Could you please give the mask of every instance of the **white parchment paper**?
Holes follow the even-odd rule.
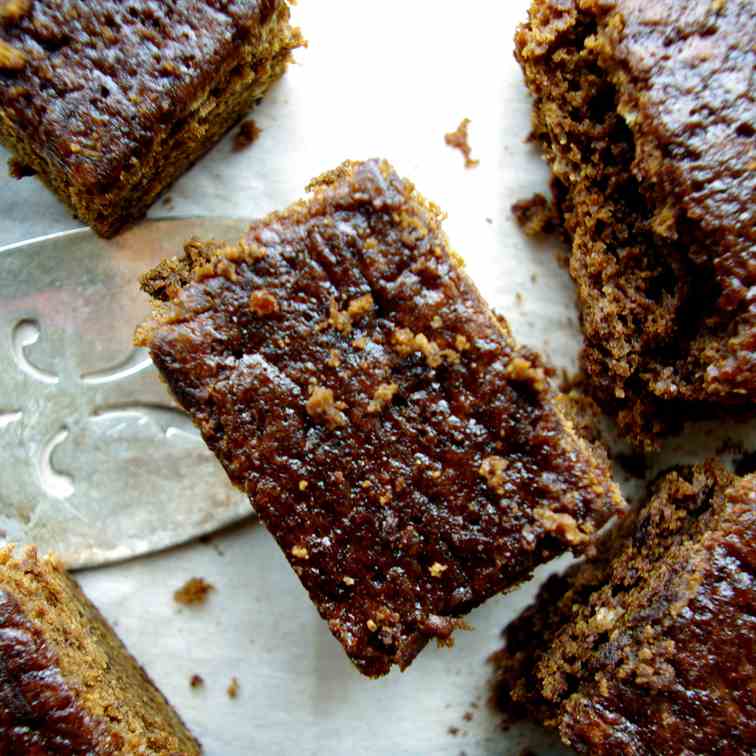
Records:
[[[573,288],[551,252],[557,241],[528,241],[517,228],[508,210],[513,202],[547,186],[547,170],[534,149],[523,143],[529,129],[529,101],[512,54],[515,25],[525,17],[529,0],[447,2],[443,0],[302,0],[292,13],[310,44],[253,115],[263,132],[251,148],[234,153],[230,135],[184,177],[152,208],[151,217],[182,216],[256,217],[300,197],[309,179],[349,158],[386,157],[426,195],[448,211],[447,232],[487,300],[508,318],[516,338],[540,350],[556,366],[574,369],[579,342]],[[261,526],[251,521],[204,542],[78,575],[84,588],[173,703],[212,756],[259,754],[463,754],[470,756],[516,754],[527,745],[541,755],[564,753],[554,738],[526,726],[502,732],[486,704],[490,671],[485,658],[499,646],[499,630],[532,598],[538,580],[505,597],[495,598],[469,616],[475,631],[458,633],[454,649],[427,648],[406,673],[368,682],[355,671],[315,611],[275,544]],[[0,176],[0,245],[78,226],[62,205],[33,178],[18,183]],[[709,427],[671,445],[666,460],[692,461],[714,451],[724,435],[745,438],[753,429]],[[202,575],[217,587],[204,608],[180,608],[172,601],[173,590],[191,576]],[[470,143],[480,166],[466,171],[461,155],[444,144],[443,134],[456,128],[463,116],[471,118]],[[238,699],[230,700],[225,691],[232,675],[241,683]],[[189,679],[195,673],[206,679],[205,687],[190,690]],[[541,568],[540,579],[556,567]]]

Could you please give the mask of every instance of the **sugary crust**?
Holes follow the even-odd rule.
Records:
[[[537,356],[517,347],[453,259],[441,227],[442,214],[382,161],[346,164],[312,182],[313,197],[255,223],[238,246],[190,243],[183,259],[167,261],[143,278],[143,286],[156,300],[155,317],[140,329],[137,340],[151,349],[152,357],[180,403],[192,416],[235,484],[244,489],[348,654],[366,675],[384,674],[394,664],[406,667],[430,638],[447,639],[463,614],[492,595],[521,581],[537,563],[566,548],[584,548],[593,533],[621,504],[604,462],[597,461],[553,404],[553,394]],[[493,487],[481,471],[484,459],[498,457],[500,472]]]
[[[496,655],[498,701],[509,715],[529,715],[560,731],[563,741],[582,753],[607,754],[751,753],[756,745],[756,701],[752,695],[756,671],[753,638],[756,631],[756,476],[734,477],[713,461],[701,466],[671,472],[658,482],[648,503],[639,514],[608,535],[597,551],[598,557],[548,580],[534,604],[506,629],[507,645]]]
[[[69,577],[55,556],[39,557],[34,547],[26,547],[16,554],[13,546],[0,547],[0,754],[116,755],[139,754],[146,756],[199,756],[201,749],[181,721],[119,641],[109,626]]]
[[[670,0],[534,0],[529,18],[516,35],[516,53],[535,101],[534,136],[542,145],[555,173],[555,201],[572,244],[570,271],[576,282],[585,338],[584,367],[595,398],[618,419],[622,430],[639,443],[650,443],[687,417],[752,405],[756,390],[756,142],[756,106],[751,78],[756,62],[751,30],[756,22],[756,12],[750,0],[687,0],[681,3]]]
[[[119,227],[143,214],[156,195],[211,146],[266,90],[285,68],[292,49],[302,43],[300,35],[290,27],[287,0],[239,0],[232,2],[142,0],[126,4],[112,0],[35,1],[18,20],[0,21],[0,43],[24,58],[23,65],[3,67],[0,55],[0,140],[41,176],[81,218],[104,235],[112,235]]]

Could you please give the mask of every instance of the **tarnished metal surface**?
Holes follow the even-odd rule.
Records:
[[[208,220],[150,221],[106,243],[87,230],[67,232],[0,250],[0,534],[7,540],[36,543],[42,550],[55,549],[71,567],[90,566],[134,556],[179,543],[237,520],[251,512],[246,498],[234,491],[188,418],[175,406],[145,351],[131,346],[134,327],[148,312],[147,298],[138,291],[138,276],[156,261],[179,252],[184,241],[193,235],[235,240],[245,225],[240,221]]]

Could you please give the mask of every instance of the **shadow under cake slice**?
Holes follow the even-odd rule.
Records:
[[[94,606],[87,599],[54,556],[39,557],[32,546],[16,552],[11,545],[0,548],[0,754],[124,754],[199,756],[202,750],[173,709],[134,660]]]
[[[189,242],[183,257],[166,261],[143,278],[143,287],[155,300],[154,317],[138,330],[137,343],[149,347],[154,362],[180,404],[188,411],[233,481],[249,498],[347,653],[362,672],[372,676],[387,673],[393,663],[406,668],[429,639],[448,640],[462,615],[494,594],[517,585],[538,564],[567,549],[583,550],[593,534],[622,504],[606,464],[577,435],[558,407],[538,356],[515,344],[504,321],[494,316],[460,266],[441,228],[442,214],[384,161],[345,164],[311,183],[311,197],[255,223],[238,244]]]
[[[16,3],[19,12],[0,17],[0,142],[15,154],[15,176],[34,171],[80,218],[103,236],[113,236],[121,227],[142,217],[158,195],[202,155],[263,96],[271,84],[283,74],[294,49],[303,43],[298,31],[290,27],[287,0],[247,0],[230,4],[193,0],[179,2],[90,0],[36,0],[32,3]]]
[[[530,717],[558,730],[564,742],[580,752],[598,755],[707,753],[731,756],[751,754],[756,746],[756,700],[753,692],[756,675],[756,474],[738,478],[715,461],[675,470],[658,479],[644,508],[607,534],[597,548],[597,556],[546,580],[533,605],[505,629],[506,646],[493,657],[497,671],[495,700],[509,720]]]
[[[540,144],[552,169],[555,204],[571,244],[570,271],[576,284],[585,341],[582,362],[594,398],[617,419],[622,432],[637,443],[653,447],[660,435],[678,428],[688,418],[754,409],[756,396],[756,105],[754,89],[756,6],[749,0],[652,0],[533,0],[527,22],[519,28],[515,39],[516,55],[534,99],[532,138]]]

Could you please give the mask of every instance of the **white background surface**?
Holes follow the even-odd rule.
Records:
[[[234,153],[228,136],[153,207],[151,217],[202,215],[254,218],[299,198],[309,179],[349,158],[385,157],[449,214],[446,230],[487,300],[507,317],[517,338],[540,350],[557,366],[574,367],[578,344],[573,294],[567,275],[550,253],[557,241],[534,243],[522,237],[508,210],[513,201],[547,188],[547,171],[533,148],[523,143],[529,129],[529,102],[512,54],[515,26],[526,15],[527,0],[447,2],[443,0],[302,0],[292,13],[310,44],[253,115],[263,131],[257,144]],[[540,755],[562,752],[553,739],[527,727],[501,733],[486,704],[490,671],[485,658],[498,647],[500,630],[531,598],[535,582],[506,597],[496,597],[469,617],[475,631],[458,633],[453,650],[428,647],[407,671],[376,681],[365,680],[353,669],[264,528],[251,521],[216,536],[210,543],[197,543],[131,562],[78,574],[80,582],[203,743],[209,756],[255,754],[516,754],[528,744]],[[33,178],[18,182],[0,176],[0,245],[77,226],[63,206]],[[171,600],[174,589],[195,574],[203,576],[218,587],[203,608],[180,608]],[[444,145],[444,133],[454,129],[463,117],[471,118],[470,143],[480,166],[466,171],[461,154]],[[240,680],[240,696],[232,701],[224,693],[232,674]],[[188,678],[196,672],[206,680],[205,688],[191,691]]]

